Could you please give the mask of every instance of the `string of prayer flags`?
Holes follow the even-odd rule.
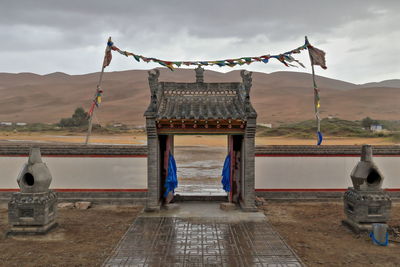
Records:
[[[270,59],[275,59],[288,67],[305,67],[301,62],[293,57],[293,54],[299,54],[304,50],[308,50],[311,63],[314,92],[314,102],[315,114],[317,122],[317,134],[318,140],[317,145],[321,145],[323,138],[320,129],[320,119],[319,115],[320,103],[319,91],[316,84],[315,79],[314,65],[317,65],[326,70],[325,52],[311,45],[306,36],[304,44],[287,52],[275,55],[268,54],[256,57],[244,57],[229,59],[206,61],[167,61],[151,57],[147,57],[119,49],[112,41],[110,36],[106,47],[102,68],[96,93],[89,111],[89,127],[86,142],[88,145],[92,124],[92,119],[95,107],[98,107],[102,101],[102,93],[101,86],[104,69],[109,66],[112,60],[112,51],[115,51],[127,57],[131,56],[138,62],[142,61],[148,63],[153,62],[166,67],[172,71],[176,68],[183,66],[217,66],[222,67],[227,66],[232,67],[245,64],[249,65],[255,62],[269,63]]]
[[[238,65],[240,66],[245,64],[249,65],[255,62],[259,62],[268,63],[271,58],[273,58],[277,60],[283,64],[288,67],[296,67],[300,66],[304,68],[305,67],[300,61],[295,59],[291,54],[297,54],[304,50],[308,49],[309,44],[307,43],[301,46],[287,52],[281,54],[275,55],[264,55],[256,57],[243,57],[239,58],[218,60],[204,61],[168,61],[155,58],[151,57],[147,57],[126,51],[120,49],[112,42],[110,36],[108,43],[107,42],[108,49],[105,56],[103,66],[105,67],[109,65],[112,58],[111,51],[115,51],[122,55],[127,56],[125,57],[131,56],[138,62],[142,61],[147,63],[152,62],[156,63],[160,65],[168,68],[172,71],[176,68],[183,66],[217,66],[222,67],[226,66],[233,67]]]

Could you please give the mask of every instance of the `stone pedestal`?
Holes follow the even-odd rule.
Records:
[[[14,193],[8,205],[8,212],[9,222],[11,225],[10,234],[44,234],[57,225],[56,220],[56,215],[57,195],[52,191],[50,190],[45,193]]]
[[[344,195],[344,210],[347,217],[343,222],[357,232],[362,231],[372,231],[372,223],[385,223],[389,220],[390,216],[391,205],[391,201],[390,197],[387,192],[383,191],[358,191],[353,188],[349,188]]]
[[[372,231],[372,223],[385,223],[390,219],[391,199],[387,192],[382,189],[382,185],[384,178],[380,171],[373,161],[372,154],[372,147],[368,145],[364,145],[362,148],[362,153],[360,162],[356,165],[351,174],[352,183],[354,187],[350,187],[344,194],[344,211],[347,217],[342,223],[348,226],[355,232]]]
[[[40,150],[39,148],[31,148],[28,161],[23,167],[17,179],[21,191],[13,194],[9,203],[8,204],[8,213],[9,223],[11,227],[9,234],[44,234],[57,225],[56,220],[57,196],[55,192],[48,190],[52,179],[50,172],[45,163],[42,162]]]

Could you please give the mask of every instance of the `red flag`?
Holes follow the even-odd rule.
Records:
[[[108,67],[111,62],[112,58],[112,54],[110,49],[108,47],[105,53],[103,64],[104,69],[107,65]]]
[[[313,65],[318,65],[322,67],[323,69],[327,69],[326,65],[325,56],[325,52],[310,45],[308,47],[311,63]]]

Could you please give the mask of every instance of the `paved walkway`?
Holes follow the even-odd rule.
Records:
[[[247,266],[301,266],[300,262],[294,253],[281,238],[271,227],[262,213],[244,213],[240,211],[226,212],[219,210],[217,203],[181,203],[179,209],[172,211],[164,211],[157,213],[144,213],[135,220],[114,250],[110,258],[105,262],[103,266]]]

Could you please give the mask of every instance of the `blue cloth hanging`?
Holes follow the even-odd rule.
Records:
[[[223,186],[223,188],[226,192],[230,192],[230,179],[231,171],[230,173],[231,163],[231,159],[230,154],[228,154],[224,162],[224,164],[222,172],[222,178],[221,182]]]
[[[318,138],[317,145],[321,145],[322,141],[323,141],[323,136],[321,132],[319,131],[317,132]]]
[[[165,189],[164,198],[166,198],[171,190],[174,194],[174,189],[178,187],[177,173],[177,169],[175,160],[172,154],[170,153],[169,152],[168,167],[168,174],[164,185]]]

